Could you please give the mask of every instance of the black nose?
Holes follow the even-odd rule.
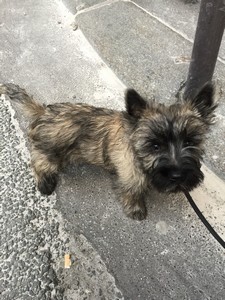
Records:
[[[169,179],[172,181],[179,181],[180,180],[182,176],[181,177],[181,172],[178,170],[171,170],[169,173]]]

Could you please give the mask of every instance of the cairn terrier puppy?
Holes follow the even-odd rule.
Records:
[[[139,220],[145,219],[147,214],[145,201],[148,196],[148,188],[150,184],[160,192],[168,193],[191,190],[198,186],[203,180],[203,174],[200,170],[205,136],[214,116],[214,111],[217,106],[214,95],[214,86],[208,82],[198,93],[194,99],[190,99],[167,106],[153,102],[149,102],[144,99],[133,89],[127,89],[125,97],[126,111],[117,111],[104,108],[99,108],[84,104],[59,103],[51,105],[40,104],[27,95],[26,91],[13,84],[6,84],[0,85],[0,94],[6,94],[13,100],[20,104],[31,120],[29,135],[32,147],[31,152],[31,161],[38,187],[41,193],[49,195],[54,191],[57,181],[58,173],[63,166],[78,161],[97,165],[114,172],[117,176],[115,187],[125,213],[129,217]]]

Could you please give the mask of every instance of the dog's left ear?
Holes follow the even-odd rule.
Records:
[[[208,82],[202,88],[191,102],[192,106],[196,109],[202,118],[207,124],[211,124],[214,116],[214,112],[218,104],[215,98],[215,87],[212,83]]]
[[[140,118],[142,115],[145,109],[148,108],[148,104],[145,99],[144,99],[133,89],[129,89],[126,91],[125,98],[125,103],[128,114],[136,118]]]

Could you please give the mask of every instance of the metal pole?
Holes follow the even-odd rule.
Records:
[[[201,2],[200,9],[194,43],[192,53],[192,57],[190,65],[186,85],[185,83],[184,99],[191,98],[195,96],[197,91],[207,82],[212,80],[212,78],[221,42],[225,26],[225,0],[202,0]]]

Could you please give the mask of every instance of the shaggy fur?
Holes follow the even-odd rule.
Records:
[[[12,100],[17,102],[31,119],[29,131],[29,137],[32,145],[31,156],[32,164],[38,187],[41,193],[49,195],[53,192],[56,186],[58,173],[65,165],[78,161],[89,163],[103,167],[117,174],[116,190],[127,216],[140,220],[144,219],[147,213],[145,203],[148,193],[148,188],[151,184],[160,192],[176,192],[184,190],[190,191],[199,185],[203,179],[203,174],[200,170],[205,136],[213,118],[216,105],[214,98],[214,86],[208,83],[202,89],[194,99],[190,99],[181,103],[176,103],[168,107],[154,102],[149,103],[135,91],[131,89],[127,90],[125,98],[126,110],[121,112],[82,104],[60,103],[47,106],[40,104],[27,95],[26,91],[13,84],[0,85],[0,94],[7,94]]]

